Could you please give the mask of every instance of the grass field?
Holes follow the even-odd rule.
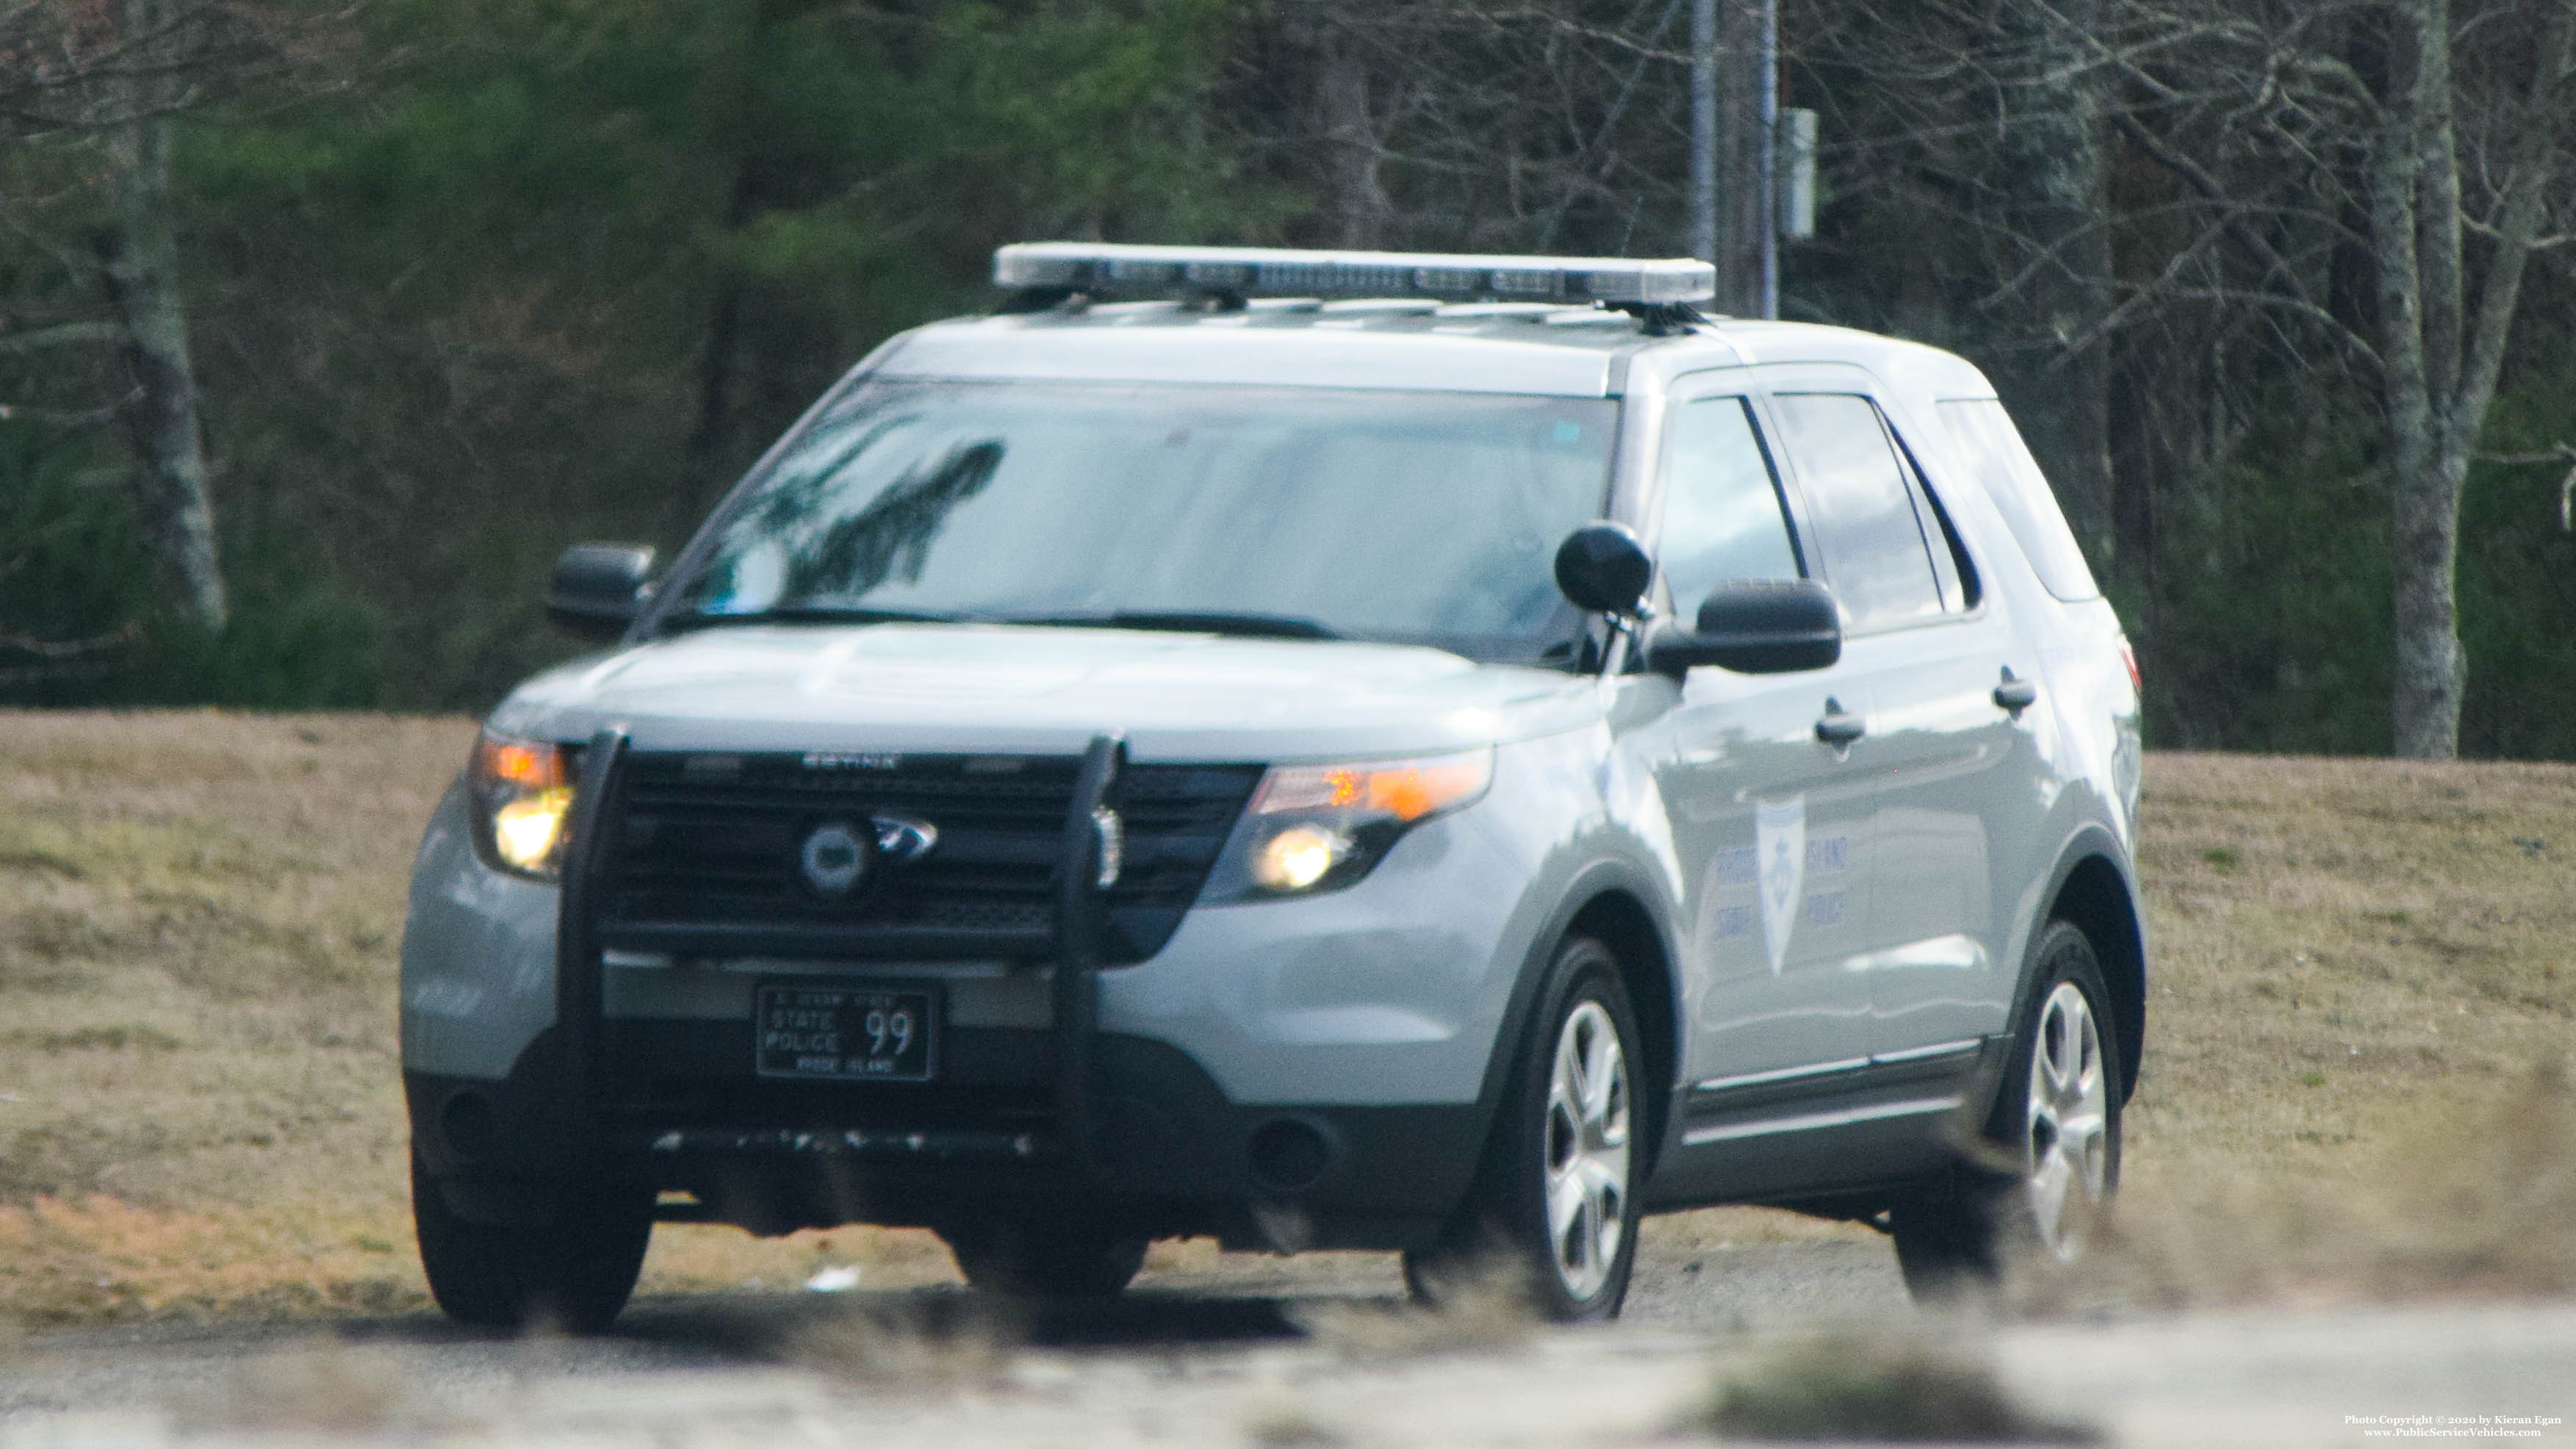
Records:
[[[420,825],[464,755],[472,725],[449,718],[0,713],[0,1311],[37,1323],[171,1314],[301,1314],[398,1309],[425,1301],[408,1231],[394,1000],[405,874]],[[2155,971],[2145,1079],[2129,1120],[2129,1204],[2121,1228],[2142,1291],[2188,1300],[2259,1294],[2576,1290],[2576,1106],[2538,1063],[2566,1061],[2576,986],[2576,767],[2150,756],[2144,853]],[[863,1263],[871,1285],[946,1279],[946,1255],[925,1236],[850,1229],[764,1244],[719,1227],[660,1231],[645,1289],[798,1281],[824,1263]],[[1734,1239],[1818,1231],[1772,1215],[1736,1212],[1658,1229]]]

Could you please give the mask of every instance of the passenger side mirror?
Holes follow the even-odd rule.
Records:
[[[649,593],[647,583],[656,552],[649,546],[589,542],[568,548],[558,559],[544,603],[550,622],[580,637],[603,642],[615,639],[634,621]]]
[[[1720,585],[1700,607],[1694,631],[1670,629],[1656,633],[1648,643],[1648,662],[1655,670],[1677,676],[1696,665],[1715,665],[1738,673],[1765,674],[1825,669],[1838,661],[1842,644],[1839,609],[1828,587],[1815,580],[1739,580]]]
[[[1598,521],[1582,526],[1564,540],[1554,558],[1554,576],[1563,595],[1583,611],[1631,616],[1636,615],[1653,575],[1651,561],[1634,533],[1622,523]]]

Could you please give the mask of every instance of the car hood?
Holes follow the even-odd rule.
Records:
[[[877,624],[853,626],[737,626],[692,633],[565,666],[525,682],[492,716],[493,728],[528,737],[577,740],[614,725],[644,749],[1074,753],[1096,734],[1121,734],[1138,760],[1311,760],[1431,752],[1576,729],[1600,717],[1597,680],[1554,671],[1475,663],[1437,649],[1339,641],[1273,640],[1140,630],[961,624]]]

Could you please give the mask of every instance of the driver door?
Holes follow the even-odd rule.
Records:
[[[1681,871],[1687,1006],[1684,1069],[1692,1105],[1739,1099],[1731,1088],[1833,1074],[1869,1056],[1870,1007],[1865,980],[1844,969],[1866,947],[1873,788],[1849,751],[1819,740],[1818,720],[1838,712],[1866,717],[1873,703],[1840,665],[1822,670],[1774,675],[1737,674],[1717,667],[1694,668],[1682,679],[1660,782]],[[1664,490],[1655,543],[1668,613],[1687,628],[1713,588],[1731,579],[1795,579],[1813,572],[1755,402],[1745,393],[1723,388],[1678,396],[1667,419]],[[1717,1129],[1685,1127],[1688,1141]]]

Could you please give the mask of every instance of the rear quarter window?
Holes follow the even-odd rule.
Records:
[[[1999,400],[1939,402],[1938,411],[1950,435],[2002,515],[2010,532],[2046,589],[2061,601],[2076,602],[2100,598],[2099,588],[2047,480]]]

